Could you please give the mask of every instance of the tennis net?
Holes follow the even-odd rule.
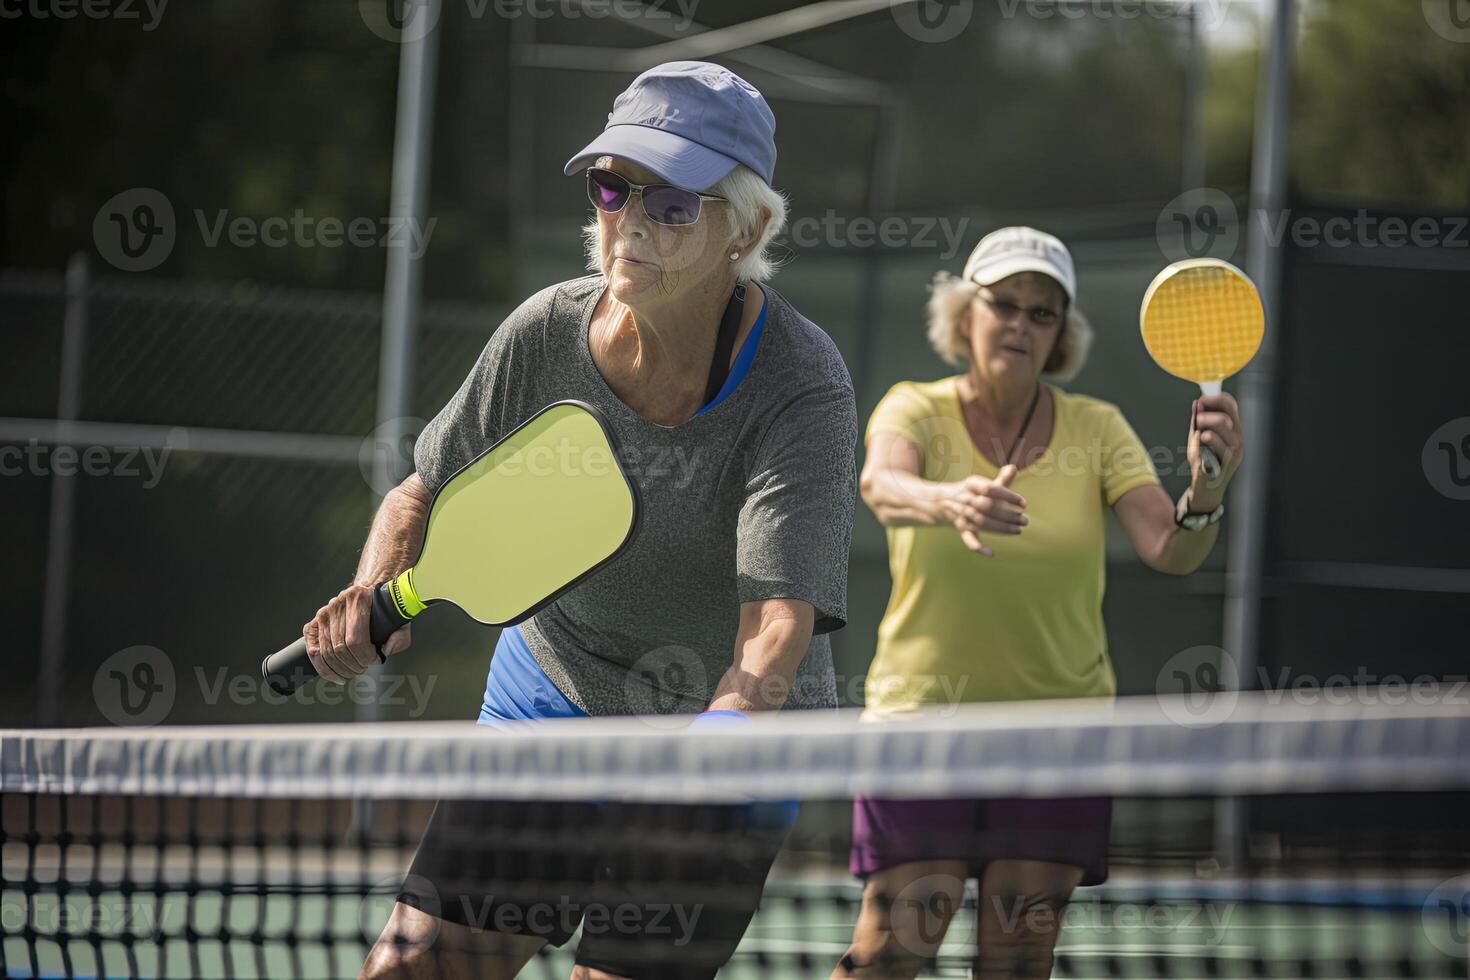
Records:
[[[521,976],[566,977],[578,941],[611,936],[663,966],[701,956],[699,919],[710,922],[741,902],[729,868],[774,839],[780,851],[722,977],[827,977],[847,950],[864,901],[849,867],[855,797],[1016,805],[1000,859],[1077,846],[1097,822],[1048,824],[1048,813],[1074,814],[1102,798],[1106,882],[1082,885],[1063,908],[1016,904],[1006,888],[911,886],[878,902],[920,939],[875,955],[914,958],[920,976],[1005,976],[1005,930],[1044,929],[1037,914],[1055,916],[1055,977],[1467,977],[1470,957],[1470,710],[1452,705],[1289,705],[1246,694],[1204,717],[1183,700],[1155,698],[956,707],[883,723],[861,723],[852,712],[776,714],[733,729],[686,730],[673,718],[552,721],[497,729],[449,723],[0,732],[0,963],[6,976],[355,977],[400,896],[493,937],[511,914],[510,930],[540,921],[572,939],[531,959]],[[967,846],[1005,820],[968,815],[908,830],[910,838]],[[438,864],[414,861],[436,808],[460,807],[458,820],[437,819]]]

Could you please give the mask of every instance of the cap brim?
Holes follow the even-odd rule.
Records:
[[[654,172],[667,182],[689,190],[706,191],[737,167],[738,161],[684,137],[651,127],[630,124],[609,127],[567,162],[563,172],[569,176],[595,163],[597,158],[608,155],[623,158]]]
[[[1031,256],[1019,256],[1004,259],[985,266],[970,275],[971,280],[983,286],[990,286],[1010,276],[1025,272],[1034,272],[1046,275],[1056,281],[1067,295],[1069,303],[1075,301],[1075,296],[1064,279],[1060,269],[1056,266]]]

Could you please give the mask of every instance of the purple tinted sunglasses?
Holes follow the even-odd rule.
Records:
[[[592,204],[604,213],[615,214],[622,211],[635,191],[640,195],[645,215],[655,223],[668,226],[687,226],[695,223],[700,216],[702,200],[722,201],[727,199],[713,195],[702,194],[664,183],[634,184],[615,172],[598,168],[589,168],[586,172],[588,196]]]

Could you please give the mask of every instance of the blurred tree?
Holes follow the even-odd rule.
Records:
[[[1460,29],[1454,41],[1435,30],[1435,3],[1445,10],[1442,26],[1454,27],[1449,13],[1460,0],[1406,3],[1401,0],[1336,0],[1313,3],[1306,9],[1299,48],[1291,161],[1297,186],[1308,196],[1358,202],[1403,202],[1462,209],[1470,205],[1470,30]]]
[[[1290,169],[1293,186],[1307,198],[1365,205],[1414,205],[1455,210],[1470,206],[1470,30],[1456,41],[1434,29],[1454,21],[1434,21],[1434,5],[1395,0],[1313,0],[1302,7],[1293,84]],[[1239,179],[1248,174],[1254,104],[1243,95],[1253,90],[1259,66],[1258,46],[1224,52],[1212,65],[1208,125],[1212,180],[1223,187],[1245,188]],[[1459,0],[1443,0],[1446,12]]]
[[[283,0],[205,0],[168,9],[151,31],[138,22],[28,17],[6,21],[4,126],[7,131],[0,264],[60,268],[69,252],[90,246],[92,218],[103,201],[129,187],[157,187],[174,203],[181,235],[161,274],[377,290],[384,259],[380,248],[210,247],[199,227],[222,216],[381,219],[389,182],[398,48],[369,31],[354,0],[301,4]],[[1145,5],[1141,16],[1073,16],[1055,4],[975,4],[972,22],[956,37],[936,44],[903,37],[887,10],[777,42],[797,54],[894,85],[904,104],[896,205],[907,211],[1149,209],[1177,193],[1181,134],[1183,19]],[[1425,5],[1394,0],[1304,0],[1292,146],[1295,180],[1311,196],[1465,205],[1470,193],[1470,47],[1434,31]],[[537,122],[535,146],[509,147],[509,19],[469,16],[467,4],[446,4],[433,161],[434,260],[427,269],[429,295],[495,301],[511,299],[508,162],[512,153],[530,154],[535,177],[529,219],[582,217],[580,197],[559,184],[559,163],[600,121],[626,73],[538,71],[521,76]],[[799,102],[776,95],[783,154],[780,179],[802,211],[863,213],[877,112]],[[1214,44],[1206,112],[1210,183],[1237,192],[1248,180],[1257,52],[1250,44]],[[537,39],[572,44],[644,45],[651,37],[624,25],[571,19],[536,24]],[[1248,42],[1252,10],[1231,14]],[[739,16],[724,7],[706,15],[716,25]],[[768,0],[750,16],[794,4]]]
[[[116,193],[135,187],[156,187],[174,206],[179,240],[160,273],[203,278],[253,278],[290,283],[379,288],[383,258],[380,249],[211,245],[200,224],[213,228],[220,216],[264,218],[382,216],[387,192],[397,49],[364,28],[353,3],[299,4],[283,0],[214,0],[204,4],[168,6],[152,27],[120,19],[35,17],[6,22],[17,50],[6,72],[6,94],[14,125],[6,136],[13,154],[6,168],[6,215],[0,263],[58,268],[71,251],[91,249],[92,221],[99,207]]]

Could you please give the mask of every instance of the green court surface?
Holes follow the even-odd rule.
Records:
[[[1392,973],[1365,972],[1356,975],[1399,975],[1400,965],[1417,964],[1414,976],[1466,976],[1431,969],[1457,951],[1463,965],[1466,942],[1451,919],[1423,907],[1436,882],[1426,880],[1202,881],[1116,876],[1107,885],[1081,890],[1063,914],[1056,976],[1287,977],[1353,976],[1343,953],[1352,949],[1365,963],[1394,964]],[[386,890],[378,889],[366,900],[350,894],[313,894],[299,888],[295,894],[235,895],[173,893],[138,895],[70,893],[63,898],[44,891],[31,897],[33,924],[39,929],[136,936],[130,960],[123,942],[103,941],[99,965],[92,945],[75,939],[68,944],[69,964],[56,942],[38,941],[32,964],[25,936],[25,896],[16,890],[3,893],[6,977],[63,976],[353,977],[367,948],[353,937],[372,937],[383,926],[390,906]],[[851,938],[859,892],[854,881],[837,875],[772,879],[762,908],[723,977],[784,979],[827,976]],[[927,977],[966,977],[975,934],[975,898],[973,884]],[[546,951],[522,972],[527,977],[566,977],[571,967],[574,940],[566,948]],[[158,946],[148,940],[155,933],[186,936],[191,929],[197,941],[174,939]],[[225,944],[210,938],[222,927],[237,938]],[[268,937],[297,934],[295,946]]]

